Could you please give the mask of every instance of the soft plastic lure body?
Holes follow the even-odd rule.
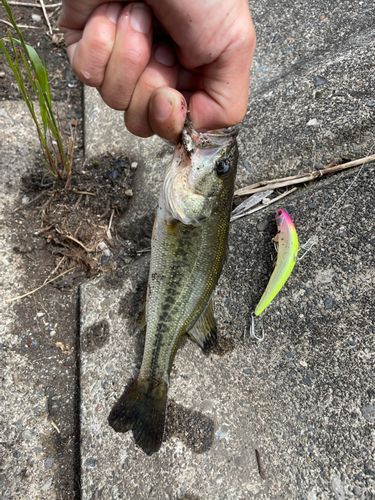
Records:
[[[273,241],[277,244],[278,250],[278,255],[276,265],[266,289],[261,298],[254,312],[255,316],[259,316],[270,303],[281,289],[291,273],[296,261],[296,253],[298,250],[298,237],[293,222],[285,211],[278,209],[275,216],[278,232]]]

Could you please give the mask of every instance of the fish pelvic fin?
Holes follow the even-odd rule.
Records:
[[[163,440],[166,415],[168,388],[167,383],[163,380],[153,384],[147,383],[137,378],[131,382],[113,408],[108,418],[109,425],[117,432],[125,432],[132,430],[136,442],[146,454],[150,456],[159,450]]]
[[[188,333],[197,343],[202,349],[207,354],[210,350],[218,345],[218,331],[215,318],[213,308],[213,298],[212,295],[206,307],[192,329]]]

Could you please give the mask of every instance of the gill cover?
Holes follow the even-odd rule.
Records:
[[[198,226],[208,219],[215,209],[220,199],[220,194],[228,177],[235,174],[235,166],[237,162],[238,154],[236,139],[238,128],[234,127],[201,133],[196,132],[193,128],[190,119],[187,117],[181,137],[181,141],[177,144],[171,164],[167,171],[162,189],[166,207],[173,218],[185,224]]]

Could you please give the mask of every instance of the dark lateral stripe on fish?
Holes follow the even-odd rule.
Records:
[[[172,162],[167,171],[160,196],[157,218],[153,232],[146,312],[147,328],[143,360],[137,380],[132,381],[112,411],[109,420],[115,430],[121,432],[132,429],[137,444],[149,455],[158,450],[162,441],[165,422],[169,377],[176,352],[185,333],[189,333],[206,353],[219,342],[212,302],[212,294],[221,272],[227,251],[228,229],[232,197],[238,157],[238,150],[234,133],[228,130],[212,131],[205,135],[195,132],[187,122],[183,130],[184,143],[177,146]],[[230,167],[228,175],[222,176],[218,165],[222,160]]]
[[[163,337],[162,333],[163,329],[161,329],[159,333],[159,335],[157,335],[154,343],[154,347],[152,355],[151,369],[150,376],[150,380],[154,380],[155,379],[157,375],[158,365],[158,361],[161,349],[163,346]],[[166,332],[167,328],[167,325],[164,325],[164,329]]]

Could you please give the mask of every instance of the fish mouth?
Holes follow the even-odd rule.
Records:
[[[236,140],[239,130],[239,124],[231,127],[218,129],[200,133],[195,130],[188,114],[187,115],[182,133],[182,142],[189,157],[196,148],[203,149],[211,149],[228,145]]]

